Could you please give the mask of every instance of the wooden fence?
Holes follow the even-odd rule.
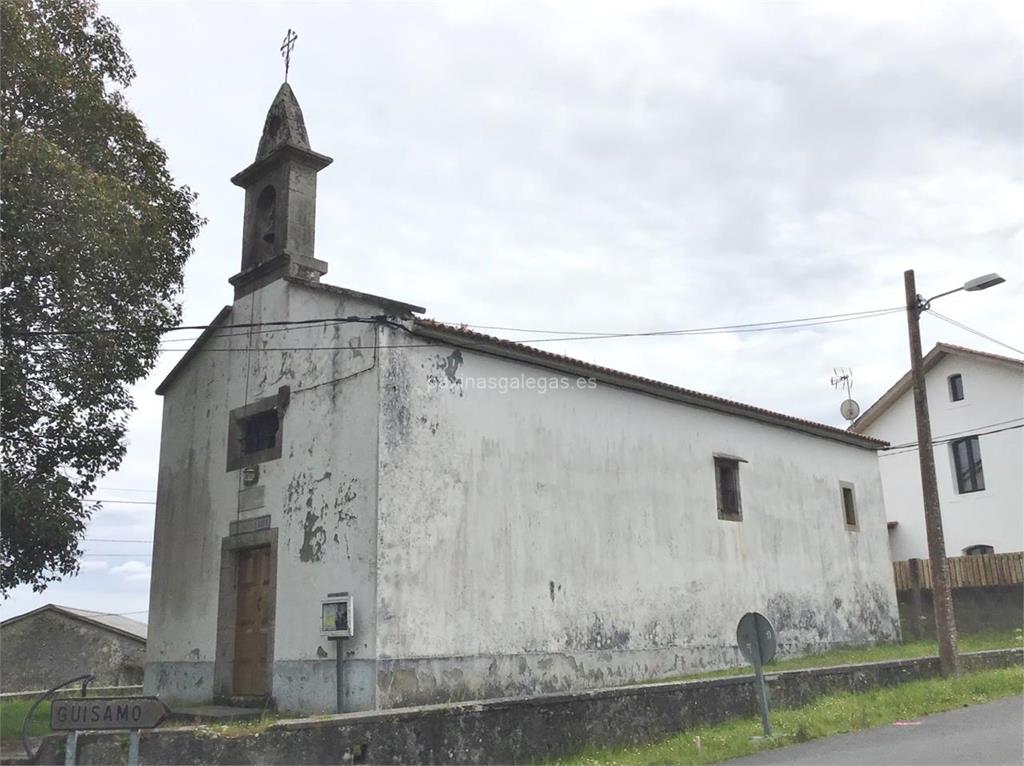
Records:
[[[1011,552],[1009,553],[961,556],[948,558],[952,588],[967,588],[993,586],[1008,586],[1024,583],[1024,552]],[[932,584],[931,572],[928,559],[912,559],[893,562],[894,577],[897,591],[908,591],[918,589],[931,589]]]

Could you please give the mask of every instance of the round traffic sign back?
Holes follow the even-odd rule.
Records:
[[[777,648],[777,638],[775,630],[770,621],[760,613],[751,612],[744,615],[740,620],[737,627],[737,642],[745,659],[753,664],[765,664],[774,659]]]

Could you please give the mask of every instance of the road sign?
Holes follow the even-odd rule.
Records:
[[[770,662],[774,659],[777,648],[776,632],[768,619],[759,613],[751,612],[744,615],[739,622],[737,629],[737,642],[744,658],[755,665],[759,661],[762,665]]]
[[[763,672],[763,665],[775,658],[777,647],[776,631],[768,619],[759,613],[751,612],[742,616],[737,627],[737,642],[743,656],[755,666],[755,688],[762,721],[763,730],[766,737],[772,736],[769,714],[767,695]]]
[[[59,698],[52,701],[50,728],[55,731],[107,730],[146,729],[154,728],[164,721],[171,711],[156,697],[133,697],[111,698],[87,697],[85,698]]]

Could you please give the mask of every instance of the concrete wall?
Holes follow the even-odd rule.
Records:
[[[49,610],[4,625],[0,632],[0,674],[3,692],[46,689],[79,675],[93,673],[96,677],[94,684],[116,686],[139,684],[142,678],[146,642]]]
[[[358,763],[391,764],[497,764],[546,762],[590,747],[643,745],[696,727],[756,714],[752,681],[749,677],[625,687],[589,692],[497,700],[471,704],[451,704],[278,723],[257,734],[237,736],[197,736],[191,728],[142,731],[140,741],[140,761],[145,764],[335,764]],[[857,691],[939,676],[937,657],[778,673],[768,678],[770,704],[777,706],[803,705],[826,693]],[[124,733],[85,733],[78,737],[77,764],[122,763],[128,746]],[[1024,654],[1018,649],[963,655],[964,669],[974,671],[1020,665]],[[36,763],[63,764],[63,737],[50,736],[43,743]]]
[[[953,588],[954,609],[956,616],[957,628],[960,634],[979,633],[991,631],[1006,631],[1024,628],[1024,586],[1018,585],[963,588]],[[934,612],[931,589],[923,589],[917,602],[911,591],[898,591],[897,596],[902,630],[905,638],[935,638]]]
[[[979,436],[985,483],[984,491],[958,494],[950,444],[935,444],[934,451],[947,555],[958,556],[966,547],[977,544],[992,545],[997,553],[1024,550],[1024,430],[1017,429]],[[949,434],[974,433],[1024,418],[1024,373],[1000,363],[965,355],[945,355],[927,374],[926,381],[933,437],[937,440]],[[891,559],[928,558],[917,450],[881,452],[880,463],[888,519],[899,524],[890,534]],[[897,444],[917,443],[912,392],[908,391],[865,430],[865,434]],[[962,374],[965,399],[951,403],[946,382],[949,374]]]
[[[777,624],[784,655],[832,645],[892,640],[899,632],[877,461],[874,451],[605,385],[551,382],[551,371],[462,349],[438,346],[382,350],[378,547],[378,706],[385,707],[439,700],[477,698],[612,685],[736,663],[735,624],[744,611],[761,610]],[[740,455],[743,522],[718,520],[713,453]],[[848,532],[843,519],[839,482],[854,484],[860,529]],[[408,335],[384,333],[385,342],[409,344]]]
[[[372,324],[331,324],[251,333],[232,329],[211,340],[171,385],[165,396],[150,607],[150,643],[146,672],[146,689],[172,701],[204,702],[214,699],[222,541],[231,522],[269,515],[278,540],[272,694],[281,710],[334,711],[334,646],[319,635],[319,601],[329,592],[348,591],[354,598],[360,639],[346,641],[346,691],[349,710],[374,706],[375,553],[377,365]],[[247,403],[276,394],[281,386],[290,386],[290,399],[282,426],[282,457],[261,464],[258,486],[243,488],[239,471],[226,471],[228,412]],[[229,324],[380,313],[380,308],[280,279],[236,301]]]

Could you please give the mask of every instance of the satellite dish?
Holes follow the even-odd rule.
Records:
[[[848,399],[843,401],[840,407],[840,412],[843,417],[849,421],[855,420],[860,415],[860,407],[858,403],[852,399]]]

